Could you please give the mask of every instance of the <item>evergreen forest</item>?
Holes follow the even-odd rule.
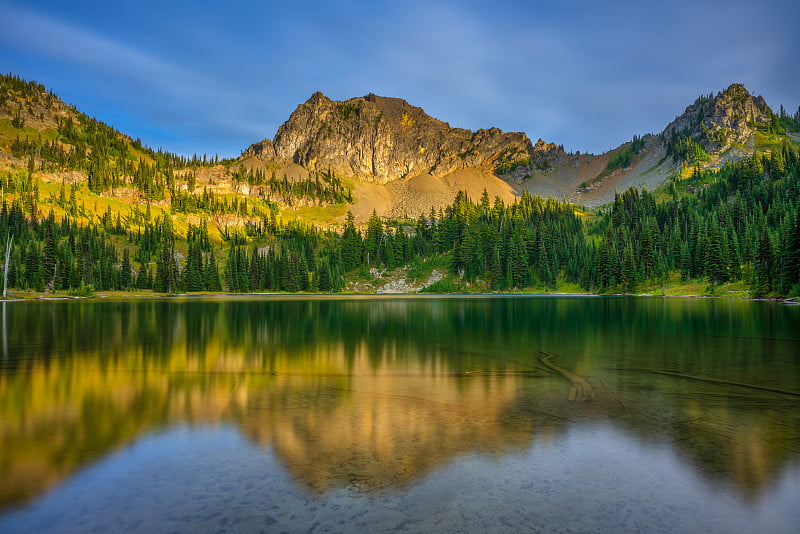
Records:
[[[571,290],[598,293],[635,293],[692,281],[700,282],[711,295],[722,285],[740,281],[754,298],[800,296],[800,158],[792,142],[727,163],[718,169],[695,167],[690,176],[678,176],[657,191],[631,188],[617,194],[612,204],[592,210],[551,198],[545,199],[524,193],[509,205],[485,193],[475,200],[460,192],[449,205],[414,219],[384,219],[374,212],[366,225],[358,225],[349,211],[342,226],[320,226],[296,220],[285,222],[278,216],[277,205],[347,206],[353,195],[344,180],[330,172],[317,172],[302,180],[291,180],[264,169],[249,169],[215,157],[180,157],[161,150],[155,151],[62,103],[42,85],[3,75],[0,102],[13,118],[2,123],[12,156],[28,163],[24,169],[0,171],[0,252],[4,253],[4,289],[86,295],[99,291],[150,290],[161,293],[205,291],[254,292],[339,292],[347,289],[350,281],[372,278],[373,273],[405,269],[408,278],[424,278],[436,267],[445,276],[425,290],[442,292]],[[213,166],[248,194],[228,195],[195,186],[195,173]],[[103,195],[121,188],[136,191],[141,202],[113,206]],[[85,172],[87,183],[41,181],[42,173]],[[610,166],[625,166],[640,148],[635,137],[633,147],[619,153]],[[46,111],[52,112],[54,127],[31,131],[31,120],[47,121]],[[775,129],[796,127],[796,119],[776,115]],[[671,141],[672,152],[690,144]]]

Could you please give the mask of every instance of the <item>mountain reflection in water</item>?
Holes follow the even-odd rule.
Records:
[[[317,495],[339,487],[366,493],[403,488],[462,456],[479,453],[497,457],[555,441],[571,429],[593,424],[611,425],[645,443],[666,445],[713,483],[733,488],[747,499],[758,499],[800,455],[800,397],[728,384],[677,378],[648,372],[658,370],[800,392],[799,347],[796,331],[800,309],[756,302],[604,298],[217,298],[98,302],[7,303],[0,374],[0,505],[6,506],[35,498],[81,469],[153,431],[183,424],[231,424],[260,447],[271,449],[298,485]],[[568,381],[539,364],[540,350],[555,354],[558,365],[590,381],[598,397],[586,403],[567,402]]]

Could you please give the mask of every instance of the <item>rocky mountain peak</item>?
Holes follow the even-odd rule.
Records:
[[[329,170],[342,175],[358,176],[379,183],[420,174],[442,176],[463,168],[505,165],[528,159],[531,143],[524,133],[506,133],[496,128],[482,129],[475,132],[460,128],[453,128],[402,99],[371,94],[343,101],[334,101],[317,92],[297,108],[278,130],[273,140],[267,139],[250,147],[243,155],[296,163],[310,170]]]
[[[772,113],[762,96],[753,96],[742,84],[736,83],[719,93],[700,97],[663,130],[662,137],[667,145],[673,144],[683,139],[690,139],[698,143],[707,153],[721,153],[735,144],[747,144],[754,134],[754,128],[770,124]]]
[[[537,152],[544,151],[560,150],[563,151],[563,149],[558,145],[554,143],[549,143],[544,141],[543,139],[539,138],[533,147],[533,150]]]

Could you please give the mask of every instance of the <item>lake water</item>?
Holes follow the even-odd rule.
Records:
[[[106,301],[14,302],[3,304],[0,379],[0,533],[60,532],[797,532],[800,509],[800,306],[735,300],[588,297],[230,297]],[[594,399],[572,401],[583,385]]]

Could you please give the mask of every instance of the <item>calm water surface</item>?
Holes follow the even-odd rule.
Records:
[[[0,532],[572,532],[796,532],[800,508],[800,307],[770,303],[704,299],[564,297],[389,298],[247,298],[119,301],[17,302],[3,304],[0,373]],[[585,380],[596,398],[585,402],[570,401],[570,378]]]

